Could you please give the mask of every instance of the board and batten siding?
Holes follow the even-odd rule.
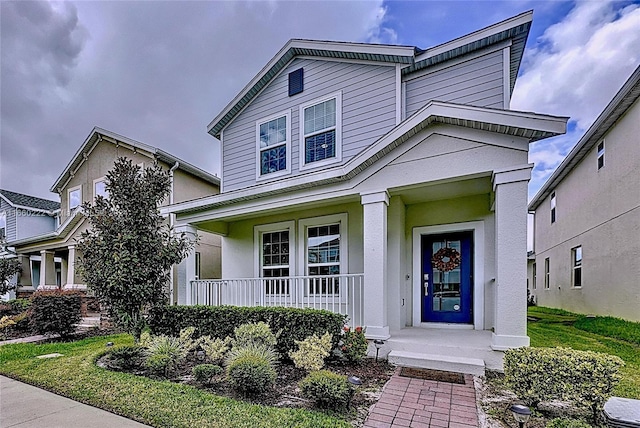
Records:
[[[299,175],[300,152],[299,147],[299,106],[330,94],[342,91],[342,163],[346,162],[370,145],[396,125],[396,101],[395,97],[396,79],[395,66],[391,66],[300,58],[296,58],[224,129],[222,149],[223,155],[223,191],[226,192],[256,185],[256,121],[289,110],[291,114],[291,173],[283,178]],[[288,97],[288,73],[304,67],[304,92]]]
[[[430,101],[434,100],[485,107],[504,108],[504,85],[503,62],[503,50],[498,50],[478,57],[424,74],[416,73],[405,77],[406,111],[405,117],[409,117]]]
[[[4,199],[0,198],[0,212],[5,212],[6,220],[5,233],[7,241],[16,240],[16,209],[5,201]]]

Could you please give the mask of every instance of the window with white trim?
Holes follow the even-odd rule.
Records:
[[[545,290],[550,288],[550,259],[545,257],[544,262],[544,270],[545,268],[544,275],[544,286]]]
[[[341,92],[301,106],[300,110],[301,160],[301,169],[305,166],[316,166],[341,161]]]
[[[6,237],[6,214],[3,210],[1,213],[0,211],[0,239],[2,239]]]
[[[556,196],[554,191],[551,195],[550,205],[551,209],[551,213],[550,211],[551,217],[551,223],[555,223],[556,219]]]
[[[74,209],[81,205],[82,201],[82,186],[77,186],[68,190],[68,208],[69,212]]]
[[[577,288],[582,287],[582,246],[577,246],[571,250],[572,258],[572,286]]]
[[[94,192],[94,199],[98,196],[100,196],[106,199],[108,199],[109,195],[107,190],[106,187],[106,181],[104,177],[99,179],[94,180],[93,184]]]
[[[290,172],[291,113],[287,111],[260,121],[256,122],[257,148],[257,178],[279,176]]]
[[[201,278],[201,253],[199,252],[195,252],[195,272],[196,280],[202,279]]]
[[[533,263],[532,266],[532,288],[535,290],[537,287],[537,278],[536,267],[537,269],[536,263]]]
[[[598,144],[597,151],[597,164],[598,170],[605,166],[605,144],[604,140]]]
[[[289,295],[290,291],[290,280],[286,279],[293,272],[292,255],[294,251],[293,242],[294,237],[293,233],[294,227],[294,222],[285,222],[275,224],[259,226],[255,227],[255,233],[258,244],[258,249],[257,254],[259,258],[258,268],[259,272],[258,276],[263,278],[264,290],[266,295]]]
[[[345,250],[346,228],[346,214],[314,219],[301,220],[301,231],[303,229],[305,274],[309,277],[307,293],[310,295],[335,294],[339,293],[340,280],[339,275],[344,271],[342,266],[346,258]]]

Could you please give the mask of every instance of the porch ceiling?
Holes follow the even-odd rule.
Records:
[[[492,193],[492,185],[491,176],[482,176],[462,180],[442,182],[435,182],[403,189],[390,189],[390,196],[400,196],[406,205],[439,200],[453,199],[476,195]]]

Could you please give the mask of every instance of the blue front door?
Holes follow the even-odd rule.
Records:
[[[421,280],[422,310],[422,322],[471,323],[473,318],[472,307],[473,300],[472,289],[473,256],[472,252],[473,244],[473,232],[459,232],[436,235],[428,235],[422,236],[422,276]]]

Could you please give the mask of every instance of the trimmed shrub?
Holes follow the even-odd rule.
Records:
[[[357,363],[367,356],[368,343],[365,337],[364,331],[362,327],[357,327],[353,330],[345,326],[343,329],[343,334],[341,343],[339,348],[344,358],[351,363]]]
[[[581,351],[563,348],[519,348],[506,351],[504,359],[505,382],[527,405],[535,407],[542,401],[557,399],[569,400],[580,406],[589,408],[595,418],[619,381],[621,377],[618,371],[624,363],[619,357],[588,351]]]
[[[319,370],[323,368],[325,358],[329,356],[331,349],[331,336],[329,333],[325,333],[322,337],[319,337],[315,334],[306,338],[304,341],[298,341],[294,342],[298,345],[298,350],[289,353],[289,355],[296,367],[309,371]]]
[[[277,342],[276,336],[272,332],[268,324],[261,321],[257,323],[249,323],[241,325],[234,330],[235,338],[233,342],[234,346],[245,347],[253,344],[259,346],[264,346],[268,348],[274,348]]]
[[[227,367],[226,373],[230,383],[237,390],[245,394],[258,394],[264,392],[268,389],[273,386],[276,378],[276,372],[274,368],[274,361],[277,359],[275,353],[267,347],[252,344],[246,347],[234,348],[228,354],[226,363]]]
[[[206,356],[206,358],[214,364],[218,364],[222,362],[230,348],[229,345],[231,341],[229,338],[224,339],[212,338],[209,336],[202,336],[200,339],[200,346],[204,352]]]
[[[333,408],[337,409],[347,407],[354,393],[354,389],[348,382],[346,377],[326,370],[313,371],[301,381],[299,385],[304,396],[315,401],[318,406],[322,408]]]
[[[210,364],[201,364],[193,367],[192,372],[196,381],[202,384],[210,384],[213,377],[220,375],[224,371],[221,366]]]
[[[555,418],[548,422],[545,426],[547,428],[590,428],[592,425],[584,421],[575,419]]]
[[[115,348],[110,352],[110,367],[115,369],[124,370],[128,370],[140,368],[143,366],[145,359],[145,348],[137,345],[131,345],[129,346],[123,346]]]
[[[194,306],[165,306],[150,309],[148,322],[153,334],[161,334],[177,336],[181,329],[190,326],[196,326],[195,337],[209,335],[213,338],[223,339],[234,335],[235,328],[243,324],[263,321],[269,325],[273,331],[279,332],[277,339],[276,349],[282,356],[288,356],[289,352],[297,349],[295,341],[301,341],[314,334],[321,335],[328,331],[332,336],[332,346],[336,347],[341,338],[341,330],[345,323],[346,316],[323,310],[274,307]]]
[[[58,334],[63,337],[67,337],[74,333],[77,325],[81,320],[81,296],[78,292],[54,290],[56,291],[39,291],[35,293],[32,298],[31,310],[31,322],[34,329],[38,334]]]

